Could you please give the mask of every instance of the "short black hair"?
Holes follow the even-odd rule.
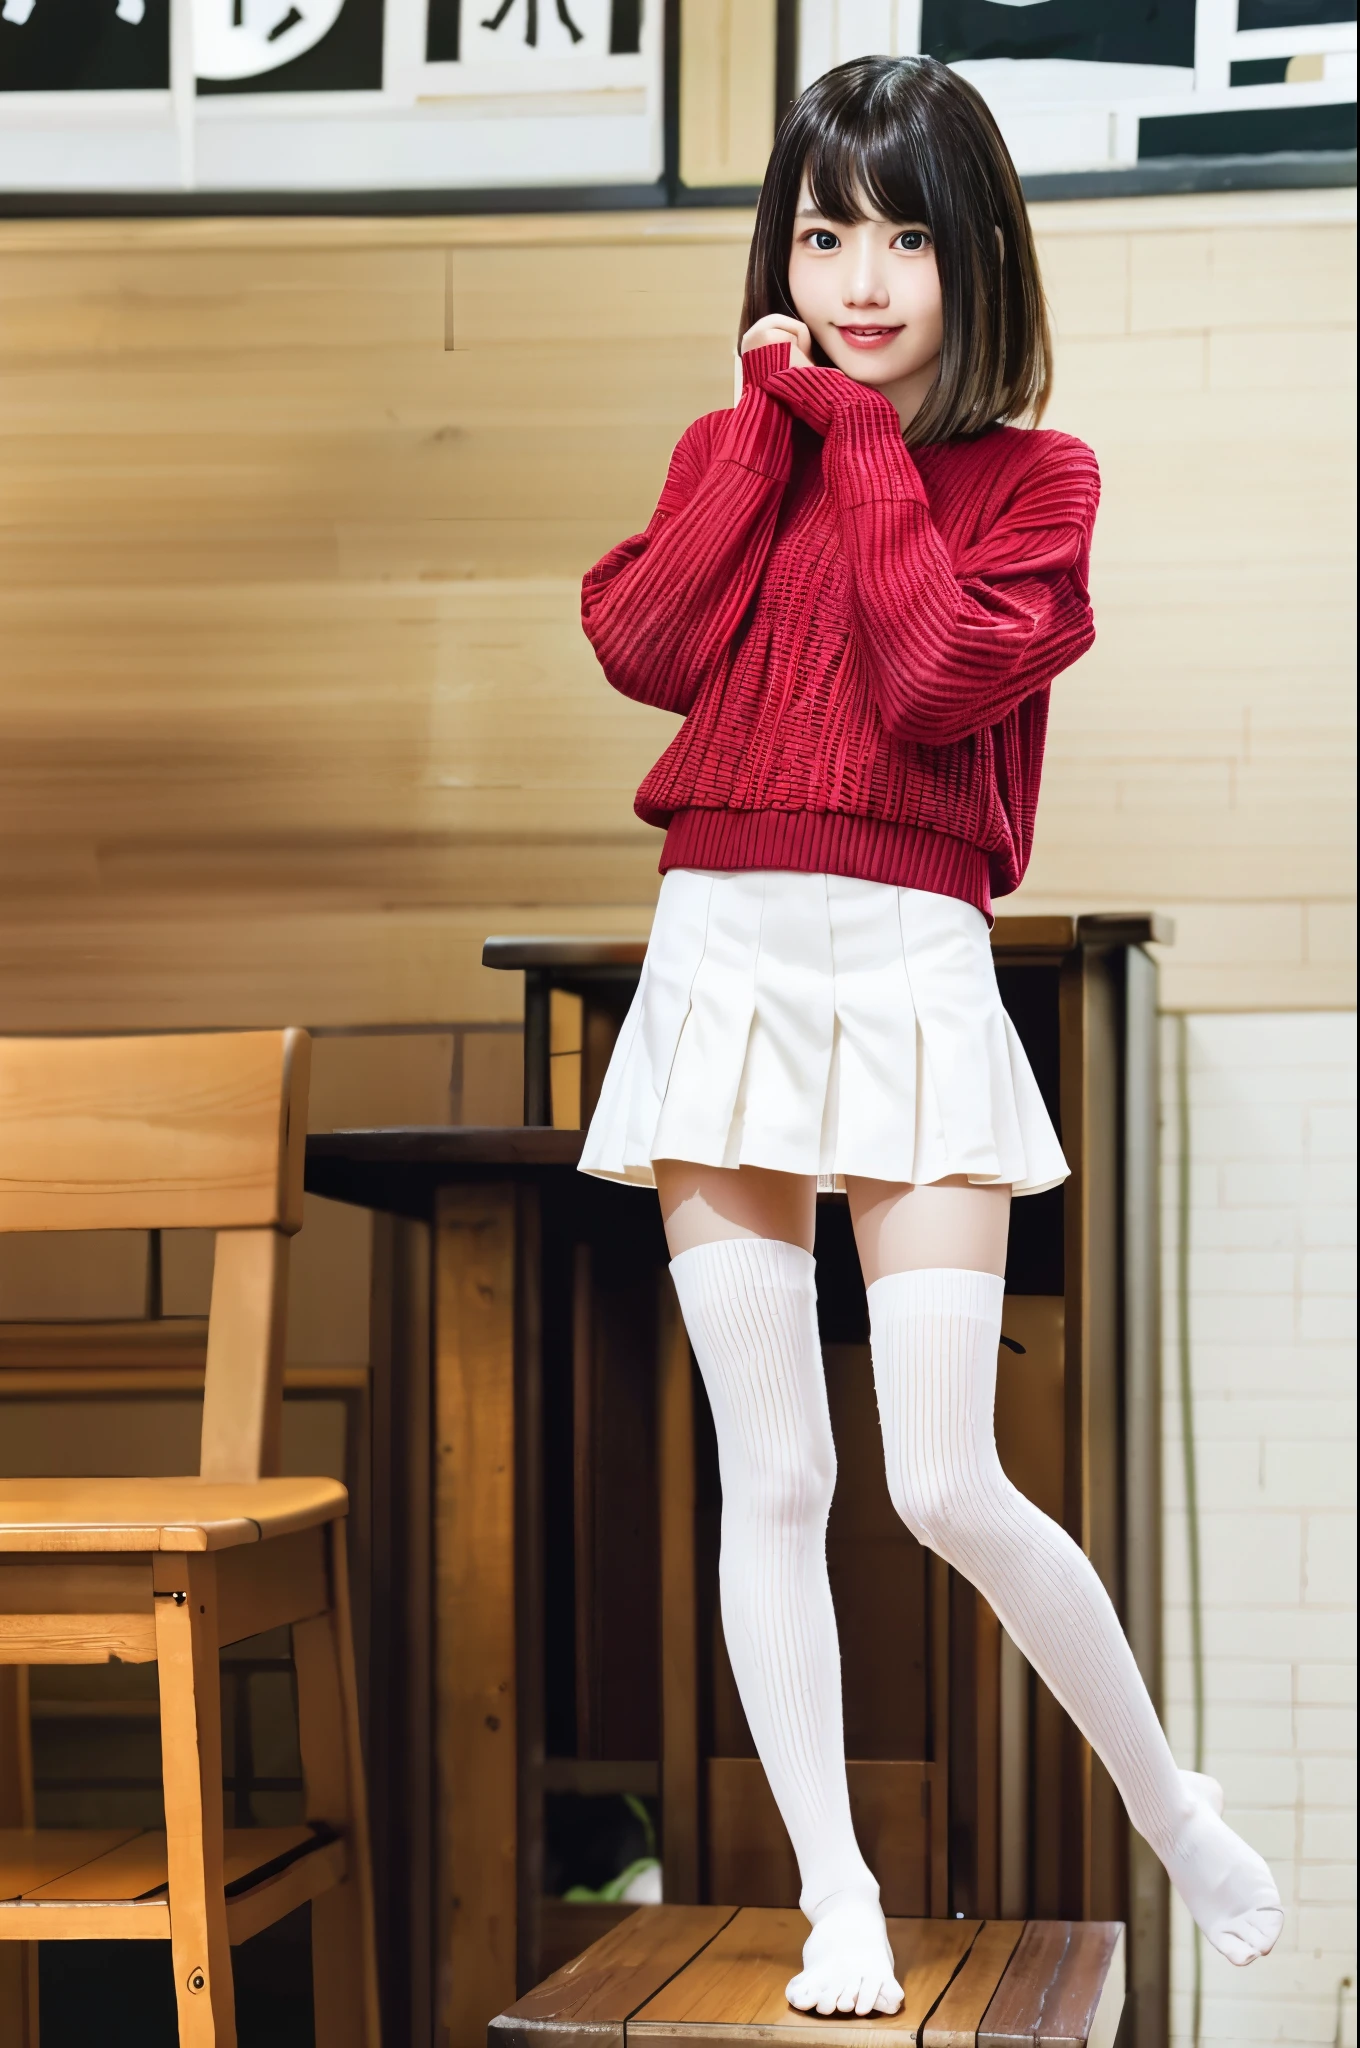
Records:
[[[982,97],[963,78],[932,57],[861,57],[831,70],[805,90],[779,125],[759,199],[746,279],[742,333],[771,312],[797,317],[789,289],[789,261],[799,193],[806,173],[814,206],[829,219],[847,224],[863,218],[866,203],[888,220],[926,224],[935,242],[943,299],[943,345],[935,384],[906,434],[912,445],[975,435],[1003,421],[1040,418],[1051,384],[1051,343],[1037,259],[1020,181],[1000,132]]]

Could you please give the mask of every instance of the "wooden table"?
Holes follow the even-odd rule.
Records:
[[[655,1198],[578,1175],[580,1129],[527,1126],[334,1132],[308,1141],[308,1188],[382,1212],[376,1270],[405,1332],[375,1376],[375,1494],[389,1501],[391,1538],[374,1571],[375,1638],[392,1697],[378,1704],[372,1760],[380,1885],[397,1942],[386,1971],[396,2036],[427,2039],[433,2000],[454,2048],[476,2048],[487,2022],[563,1955],[562,1907],[544,1880],[544,1801],[572,1793],[640,1795],[658,1800],[666,1901],[777,1908],[797,1898],[796,1877],[731,1685],[716,1621],[716,1463],[674,1303]],[[1067,1186],[1016,1205],[1007,1267],[1007,1333],[1024,1344],[1023,1380],[999,1398],[998,1433],[1012,1478],[1084,1546],[1115,1598],[1155,1694],[1158,1626],[1155,1179],[1155,969],[1143,946],[1170,934],[1150,917],[999,919],[992,936],[1000,984],[1074,1168]],[[1131,1923],[1131,1986],[1150,2015],[1164,2006],[1165,1887],[1159,1865],[1127,1838],[1117,1795],[1049,1694],[1008,1663],[997,1618],[957,1576],[894,1549],[890,1576],[903,1601],[891,1638],[842,1613],[842,1657],[861,1726],[851,1751],[851,1797],[884,1874],[888,1912],[996,1925],[1000,1917]],[[562,939],[488,942],[487,960],[526,974],[526,1107],[540,1118],[559,1093],[587,1116],[640,945]],[[819,1299],[834,1423],[862,1453],[873,1433],[864,1297],[842,1196],[818,1204]],[[833,1580],[853,1596],[867,1547],[910,1545],[889,1506],[858,1487],[832,1510]],[[557,1049],[554,1002],[573,1006],[580,1035]],[[553,1059],[578,1060],[574,1087],[559,1090]]]
[[[1124,1929],[1119,1923],[890,1919],[888,1925],[905,2004],[894,2017],[826,2017],[794,2011],[785,2001],[785,1986],[798,1967],[807,1922],[795,1911],[715,1906],[659,1906],[640,1910],[494,2020],[488,2031],[489,2048],[619,2048],[631,2043],[670,2048],[728,2048],[759,2041],[767,2048],[836,2048],[836,2044],[873,2037],[937,2048],[1113,2048],[1124,2004]]]

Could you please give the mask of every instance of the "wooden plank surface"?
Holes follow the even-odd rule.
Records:
[[[138,1834],[138,1829],[73,1830],[9,1828],[0,1830],[0,1900],[18,1899],[95,1862]]]
[[[1024,1921],[989,1921],[981,1928],[960,1969],[925,2023],[921,2038],[922,2048],[976,2048],[979,2028],[1024,1929]]]
[[[790,2007],[784,1991],[799,1968],[808,1923],[798,1910],[748,1908],[741,1910],[705,1950],[654,1997],[628,2024],[629,2040],[723,2043],[769,2036],[770,2029],[787,2030],[801,2042],[833,2044],[850,2036],[882,2033],[914,2042],[925,2018],[937,2002],[979,1931],[979,1922],[889,1919],[888,1925],[897,1971],[906,1996],[899,2014],[861,2019],[802,2013]]]
[[[280,1537],[262,1545],[243,1546],[223,1552],[218,1563],[218,1611],[220,1643],[224,1645],[320,1614],[329,1606],[323,1531],[319,1528]]]
[[[441,1864],[436,1887],[436,1936],[445,1960],[448,2002],[443,2017],[452,2048],[481,2048],[488,2024],[516,1995],[518,1762],[516,1705],[514,1411],[515,1189],[505,1182],[441,1193],[435,1227],[435,1698]]]
[[[43,1942],[58,1940],[169,1940],[171,1935],[169,1903],[163,1895],[150,1900],[126,1902],[119,1904],[31,1900],[0,1903],[0,1943]]]
[[[290,1239],[282,1229],[260,1228],[217,1232],[215,1248],[198,1471],[205,1482],[248,1483],[281,1473],[282,1397]],[[299,1184],[303,1170],[302,1141],[296,1145]]]
[[[1048,2048],[1112,2048],[1123,2003],[1125,1930],[1119,1923],[1097,1922],[1034,1921],[1027,1924],[977,2035],[978,2048],[1029,2048],[1038,2040]]]
[[[113,1843],[90,1859],[27,1890],[23,1896],[40,1901],[120,1903],[145,1898],[159,1891],[168,1881],[167,1844],[164,1830],[149,1830]],[[225,1830],[223,1863],[224,1887],[237,1883],[251,1873],[314,1841],[312,1831],[304,1826]]]
[[[185,1552],[216,1550],[312,1527],[346,1513],[348,1502],[344,1486],[330,1479],[278,1477],[244,1485],[219,1485],[190,1478],[0,1479],[0,1552]]]
[[[154,1615],[147,1613],[114,1613],[37,1615],[0,1613],[0,1663],[15,1664],[46,1663],[72,1665],[115,1661],[139,1663],[154,1661],[156,1651]]]
[[[654,836],[631,815],[632,791],[672,727],[606,689],[576,621],[581,571],[650,513],[671,446],[693,416],[730,402],[732,341],[750,212],[661,213],[350,220],[17,221],[0,224],[0,427],[23,516],[0,531],[7,688],[0,689],[0,774],[11,869],[4,998],[11,1029],[147,1028],[301,1016],[329,1023],[464,1018],[514,996],[476,966],[483,936],[521,926],[638,933],[656,897]],[[1346,354],[1353,193],[1191,196],[1035,208],[1060,352],[1052,423],[1097,445],[1111,482],[1097,535],[1098,646],[1059,695],[1046,772],[1045,821],[1023,901],[1035,910],[1136,901],[1185,907],[1167,971],[1175,1008],[1322,1006],[1353,1001],[1336,880],[1348,851],[1350,685],[1347,480],[1336,458],[1336,420],[1354,385]],[[1289,207],[1289,315],[1247,300],[1241,283],[1264,197]],[[1152,333],[1184,297],[1187,225],[1213,292],[1195,290],[1196,334]],[[1263,405],[1283,424],[1264,458],[1256,429]],[[373,727],[373,676],[383,677],[383,719]],[[1289,717],[1289,747],[1261,742]],[[1151,404],[1164,442],[1141,431]]]
[[[0,1041],[0,1231],[269,1226],[295,1232],[301,1225],[301,1159],[290,1165],[305,1130],[310,1041],[303,1031],[87,1039],[13,1039]]]
[[[32,1553],[21,1562],[6,1561],[0,1552],[0,1616],[79,1614],[83,1616],[144,1613],[149,1617],[154,1610],[150,1560],[118,1561],[69,1561],[59,1556]]]
[[[709,1944],[733,1918],[732,1907],[672,1905],[640,1908],[493,2021],[490,2036],[494,2048],[547,2048],[587,2034],[594,2043],[624,2041],[624,2023]]]
[[[346,1881],[349,1862],[346,1843],[336,1839],[291,1862],[255,1886],[227,1898],[227,1921],[230,1942],[235,1945],[247,1940],[305,1902],[315,1901]],[[228,1855],[232,1836],[228,1830]]]

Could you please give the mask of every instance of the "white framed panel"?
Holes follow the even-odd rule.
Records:
[[[651,184],[663,170],[662,0],[640,0],[635,49],[612,50],[610,0],[462,0],[459,61],[429,61],[427,8],[450,0],[170,0],[170,76],[165,90],[3,90],[5,56],[40,8],[59,8],[64,0],[0,0],[0,79],[0,187],[12,191],[117,192],[345,192],[537,188]],[[373,84],[355,89],[318,83],[318,63],[346,29],[346,8],[363,9]],[[110,11],[135,7],[140,0],[107,0]]]
[[[1039,175],[1127,168],[1138,163],[1140,123],[1160,117],[1345,106],[1355,100],[1356,27],[1353,23],[1238,31],[1238,0],[1196,0],[1193,47],[1185,49],[1185,62],[1112,62],[1086,57],[951,55],[952,66],[977,87],[992,108],[1021,174]],[[942,10],[926,0],[800,0],[797,76],[800,89],[835,65],[862,55],[919,54],[923,33]],[[1014,30],[1020,16],[1036,47],[1043,47],[1046,23],[1058,20],[1062,0],[975,0],[965,11],[985,26],[978,43],[1026,39]],[[1261,60],[1275,60],[1292,75],[1265,82],[1233,82],[1235,67]],[[1110,9],[1089,8],[1092,45],[1114,18]]]

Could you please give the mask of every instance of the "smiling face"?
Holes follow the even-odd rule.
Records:
[[[832,364],[858,382],[874,386],[899,403],[915,394],[918,405],[935,379],[943,340],[942,294],[933,238],[925,222],[887,220],[864,201],[863,217],[852,222],[834,220],[817,210],[805,175],[795,214],[788,272],[790,296],[798,315]]]

